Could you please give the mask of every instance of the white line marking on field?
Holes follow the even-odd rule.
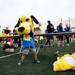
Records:
[[[15,55],[20,54],[20,52],[16,53],[3,56],[0,57],[0,59],[8,57]]]
[[[16,53],[10,54],[9,55],[1,56],[0,59],[9,57],[15,55],[22,53],[20,52]],[[38,55],[39,49],[38,47],[36,52]]]

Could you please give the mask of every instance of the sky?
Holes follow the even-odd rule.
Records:
[[[75,18],[75,0],[0,0],[0,24],[4,29],[7,25],[8,26],[12,28],[14,28],[14,26],[15,26],[17,22],[19,17],[23,15],[33,15],[38,19],[40,23],[44,23],[48,21],[46,20],[57,21],[55,20],[60,20],[61,18],[63,19],[67,19],[68,17]]]

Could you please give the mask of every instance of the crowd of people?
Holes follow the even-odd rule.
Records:
[[[56,33],[67,32],[71,32],[71,29],[69,25],[67,24],[66,24],[64,29],[63,27],[63,23],[60,22],[58,26],[56,27],[56,31],[54,27],[54,26],[49,19],[47,22],[48,23],[47,28],[46,27],[45,33],[54,33],[58,32]],[[57,35],[56,37],[58,42],[58,46],[64,46],[64,41],[65,39],[67,44],[65,45],[69,46],[70,44],[71,39],[71,35],[64,35],[60,34],[62,35]],[[54,46],[52,45],[54,45],[53,40],[54,42],[54,38],[51,34],[50,36],[46,36],[46,45]]]
[[[0,30],[0,34],[3,34],[1,35],[5,37],[1,37],[0,35],[0,44],[3,44],[1,45],[0,46],[2,46],[3,50],[8,51],[10,50],[8,49],[15,49],[17,47],[21,47],[21,40],[22,38],[14,36],[14,35],[18,35],[17,34],[14,29],[12,34],[11,30],[8,28],[10,27],[6,27],[6,28],[1,30],[1,29],[0,28],[1,32]],[[13,36],[15,37],[12,37]]]

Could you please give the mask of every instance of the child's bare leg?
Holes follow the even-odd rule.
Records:
[[[18,64],[19,65],[21,65],[23,62],[25,58],[26,60],[26,56],[28,55],[22,53],[21,56],[21,58]]]
[[[19,65],[21,65],[26,58],[28,54],[29,50],[27,49],[23,51],[21,55],[21,58],[18,64]]]
[[[26,59],[27,55],[26,54],[22,54],[21,59],[21,61],[25,61],[23,60]]]
[[[32,55],[34,63],[40,63],[40,62],[37,57],[37,54],[36,49],[32,49]]]
[[[32,52],[33,60],[37,60],[37,55],[35,52],[33,54]]]

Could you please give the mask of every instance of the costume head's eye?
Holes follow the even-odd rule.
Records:
[[[22,23],[22,21],[19,22]]]
[[[29,18],[27,18],[26,21],[27,23],[29,20]]]

